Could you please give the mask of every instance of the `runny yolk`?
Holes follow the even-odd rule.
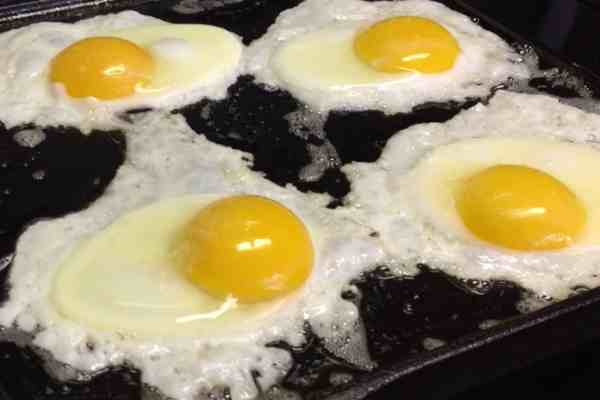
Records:
[[[102,100],[109,100],[123,98],[131,95],[150,81],[155,67],[153,58],[147,51],[132,42],[114,37],[92,37],[76,42],[63,50],[53,58],[50,68],[50,80],[55,83],[61,83],[69,96],[77,98],[92,97]]]
[[[186,228],[183,239],[183,267],[189,279],[211,295],[222,298],[231,295],[243,303],[253,303],[272,299],[288,294],[303,284],[311,273],[314,260],[314,251],[309,233],[299,218],[280,203],[263,197],[245,195],[226,198],[213,202],[201,210]]]
[[[405,16],[387,19],[379,22],[358,33],[354,41],[354,52],[362,62],[380,72],[393,73],[410,71],[424,73],[438,73],[446,71],[452,68],[460,52],[460,48],[457,41],[450,32],[436,22],[422,17]]]
[[[572,244],[586,223],[586,210],[572,191],[560,181],[540,170],[518,165],[498,165],[483,170],[465,179],[456,193],[456,207],[465,225],[476,237],[487,242],[514,250],[535,251],[560,249]]]

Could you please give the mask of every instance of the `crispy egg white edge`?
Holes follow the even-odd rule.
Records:
[[[479,104],[461,113],[446,123],[432,123],[416,125],[397,134],[390,139],[378,161],[374,163],[354,163],[343,167],[351,182],[352,191],[347,198],[347,205],[357,217],[380,233],[385,246],[399,265],[410,266],[423,262],[463,278],[480,279],[504,279],[514,281],[541,296],[564,298],[571,294],[571,288],[580,285],[591,287],[600,286],[600,249],[589,248],[581,249],[573,248],[555,252],[527,253],[504,251],[475,242],[464,242],[459,232],[446,232],[434,221],[429,220],[419,208],[419,203],[409,191],[392,193],[390,189],[423,157],[438,146],[465,139],[495,135],[537,137],[585,144],[600,150],[600,115],[589,113],[561,103],[557,97],[500,91],[493,97],[488,106]]]
[[[251,43],[247,52],[246,72],[255,76],[257,81],[268,86],[286,89],[317,111],[324,112],[333,109],[347,109],[351,110],[380,109],[386,113],[409,112],[414,106],[431,101],[464,101],[467,97],[486,97],[493,87],[509,78],[527,79],[531,73],[520,56],[498,36],[480,27],[466,16],[456,12],[439,3],[427,0],[418,0],[367,2],[360,0],[333,0],[326,2],[318,0],[306,0],[298,6],[282,12],[264,36]],[[317,90],[306,90],[300,87],[289,86],[279,78],[270,63],[277,49],[287,41],[306,33],[334,26],[361,28],[394,15],[411,15],[429,17],[446,27],[457,39],[462,51],[453,70],[437,75],[424,75],[403,79],[397,83],[386,83],[384,87],[353,87],[333,91]],[[483,50],[487,59],[478,56]]]
[[[127,99],[105,102],[71,99],[54,91],[51,84],[47,80],[48,66],[51,59],[63,49],[76,41],[89,37],[120,30],[150,25],[170,25],[166,22],[131,10],[118,13],[98,16],[73,23],[42,22],[0,34],[0,87],[0,120],[9,128],[26,123],[51,126],[66,125],[74,125],[86,133],[95,128],[100,129],[123,128],[124,122],[114,114],[128,109],[149,107],[173,109],[197,102],[203,98],[219,100],[226,96],[228,87],[241,75],[245,48],[240,40],[241,55],[239,64],[214,83],[194,88],[184,92],[177,92],[177,96],[165,94],[131,103]]]
[[[258,369],[262,375],[259,381],[264,388],[270,386],[283,377],[290,365],[290,355],[284,350],[263,347],[266,342],[283,339],[295,345],[304,341],[302,326],[308,320],[316,333],[325,339],[335,354],[367,367],[371,366],[357,309],[352,303],[341,299],[340,294],[352,278],[380,262],[384,255],[379,242],[368,237],[369,230],[354,223],[346,216],[324,208],[329,199],[326,195],[303,194],[291,187],[281,188],[248,169],[242,158],[249,155],[211,143],[191,130],[181,116],[148,113],[142,116],[128,133],[128,158],[104,194],[86,209],[60,218],[38,222],[27,229],[20,237],[9,279],[11,287],[8,300],[0,309],[0,326],[15,326],[35,335],[34,344],[49,351],[56,359],[82,371],[92,372],[127,361],[142,370],[142,381],[160,389],[164,394],[183,400],[191,400],[197,391],[218,385],[230,386],[234,400],[257,395],[250,369]],[[53,273],[79,239],[88,237],[105,227],[122,214],[163,198],[200,192],[209,193],[246,193],[263,194],[280,201],[295,212],[306,223],[311,223],[330,231],[323,233],[325,246],[313,273],[304,287],[280,314],[274,315],[263,330],[238,336],[209,339],[204,338],[136,340],[122,335],[98,332],[61,318],[47,300]],[[53,240],[61,237],[62,243]]]

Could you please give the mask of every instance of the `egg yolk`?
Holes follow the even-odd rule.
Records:
[[[404,72],[439,73],[452,68],[460,51],[458,43],[454,37],[445,28],[433,21],[422,17],[404,16],[383,20],[358,33],[354,41],[354,52],[362,62],[378,71],[388,73]]]
[[[131,42],[123,39],[112,37],[94,37],[81,40],[64,49],[52,60],[50,68],[50,81],[63,84],[68,95],[75,98],[92,97],[102,100],[108,100],[122,98],[133,94],[150,81],[155,66],[153,58],[146,50]]]
[[[587,218],[585,209],[573,192],[560,181],[540,170],[518,165],[498,165],[483,170],[465,179],[458,191],[455,199],[458,212],[466,227],[477,237],[492,244],[516,250],[529,251],[554,250],[571,245],[584,226]]]
[[[211,295],[222,298],[231,295],[243,303],[253,303],[273,299],[287,294],[302,285],[309,276],[313,266],[314,252],[309,233],[299,218],[288,209],[277,202],[263,197],[243,195],[222,199],[209,204],[198,213],[184,231],[182,265],[189,279]]]

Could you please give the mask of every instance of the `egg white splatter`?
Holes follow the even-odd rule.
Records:
[[[413,265],[422,262],[463,278],[480,279],[503,279],[515,282],[541,296],[564,298],[577,286],[595,287],[600,285],[600,249],[594,242],[595,233],[585,233],[580,242],[560,250],[532,252],[507,250],[476,240],[460,223],[457,216],[449,217],[431,206],[446,200],[427,197],[418,176],[419,161],[427,161],[434,150],[469,139],[480,138],[490,141],[528,143],[528,150],[521,161],[515,161],[516,153],[499,151],[495,154],[455,153],[456,165],[487,161],[488,156],[503,159],[505,164],[541,165],[547,173],[555,176],[571,188],[585,205],[598,196],[594,183],[594,169],[590,171],[585,161],[594,162],[593,152],[600,151],[598,145],[599,115],[589,113],[561,103],[558,98],[545,95],[522,94],[501,91],[494,96],[488,105],[479,104],[443,124],[435,123],[416,125],[392,137],[378,161],[372,164],[356,163],[343,167],[351,179],[352,191],[347,200],[348,208],[380,233],[386,249],[391,253],[399,264]],[[569,148],[582,148],[587,157],[578,172],[578,158],[570,151],[557,158],[557,154],[544,152],[559,142]],[[588,209],[589,223],[594,221],[595,211]],[[452,169],[439,171],[441,175],[456,172]],[[567,179],[571,169],[575,178],[572,183]],[[539,152],[534,151],[533,143],[539,144]],[[595,229],[592,223],[589,229]]]
[[[248,49],[247,71],[255,76],[257,81],[272,87],[285,89],[318,112],[334,109],[358,110],[377,109],[389,113],[408,112],[415,106],[428,102],[463,101],[469,97],[486,97],[492,88],[510,78],[525,79],[530,75],[528,67],[523,63],[521,57],[499,37],[477,25],[466,16],[458,13],[437,2],[424,0],[366,2],[361,0],[334,0],[325,2],[317,0],[306,0],[295,8],[282,12],[263,37],[251,43]],[[347,38],[349,48],[356,32],[377,22],[395,16],[418,16],[430,19],[440,24],[454,36],[462,50],[451,70],[436,74],[404,74],[398,75],[366,70],[362,65],[340,65],[332,58],[341,53],[338,48],[340,37]],[[319,47],[328,42],[335,43],[329,51],[320,51],[320,55],[297,59],[297,63],[315,65],[305,77],[298,67],[278,59],[289,43],[300,43],[304,38]],[[353,63],[351,54],[342,57],[349,64]],[[326,71],[327,76],[319,77],[319,70]],[[352,72],[343,73],[351,67]]]
[[[183,400],[190,400],[214,387],[228,386],[234,399],[253,398],[258,394],[251,371],[260,371],[258,382],[265,389],[283,377],[293,361],[285,350],[264,346],[271,341],[284,340],[293,345],[303,343],[303,323],[308,322],[316,334],[322,337],[334,353],[364,367],[371,366],[365,344],[357,308],[340,297],[341,291],[355,277],[381,260],[384,255],[378,242],[368,237],[369,230],[326,208],[327,196],[301,193],[291,187],[279,187],[247,168],[249,155],[211,143],[191,130],[180,116],[148,113],[138,117],[135,125],[127,134],[127,158],[104,194],[87,208],[60,218],[37,222],[28,228],[19,239],[9,279],[10,288],[9,299],[0,309],[0,325],[34,333],[34,344],[49,351],[56,359],[82,371],[92,373],[108,366],[128,362],[142,371],[142,380],[167,396]],[[305,285],[279,307],[251,329],[222,332],[217,337],[207,336],[166,335],[135,337],[128,333],[100,331],[63,318],[48,299],[54,277],[60,264],[81,241],[94,236],[126,213],[157,201],[190,195],[217,194],[227,195],[236,193],[259,194],[280,202],[290,209],[313,231],[319,231],[318,261]]]
[[[114,114],[130,109],[149,108],[174,109],[197,101],[203,98],[220,99],[225,98],[227,89],[237,78],[240,72],[243,47],[238,37],[219,28],[197,25],[206,31],[212,29],[227,41],[215,54],[214,49],[197,50],[198,44],[188,39],[203,40],[196,34],[183,32],[186,40],[178,39],[178,31],[189,29],[132,11],[125,11],[120,13],[94,17],[73,23],[59,23],[43,22],[0,34],[0,120],[8,127],[26,123],[36,123],[40,125],[74,125],[86,132],[94,128],[109,128],[124,125]],[[159,70],[164,72],[160,80],[166,77],[175,80],[176,85],[119,99],[100,101],[93,98],[73,98],[66,95],[59,85],[49,82],[49,71],[51,62],[56,55],[72,44],[83,39],[98,36],[121,37],[145,47],[161,62]],[[200,61],[225,63],[215,70]],[[175,67],[166,69],[161,66],[167,58]],[[194,81],[193,68],[205,75]],[[224,51],[229,52],[227,57],[218,54]]]

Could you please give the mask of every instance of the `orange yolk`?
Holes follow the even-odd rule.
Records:
[[[94,97],[100,100],[111,100],[130,96],[150,82],[155,67],[153,58],[146,50],[129,41],[113,37],[92,37],[77,42],[64,49],[52,60],[50,70],[50,78],[51,82],[62,84],[68,95],[75,98]]]
[[[188,225],[183,235],[183,249],[181,263],[188,278],[204,290],[216,297],[233,296],[242,303],[252,303],[269,300],[288,294],[302,285],[311,273],[314,261],[314,250],[309,233],[300,219],[287,208],[275,201],[262,197],[245,195],[230,197],[216,201],[203,208]]]
[[[467,228],[477,237],[492,244],[516,250],[533,251],[561,249],[572,244],[585,225],[587,215],[584,207],[572,191],[557,179],[539,170],[519,165],[498,165],[483,170],[466,179],[457,192],[455,200],[458,212]]]
[[[436,22],[422,17],[405,16],[387,19],[379,22],[358,33],[354,41],[354,51],[356,55],[363,63],[380,72],[391,73],[405,72],[438,73],[446,71],[452,68],[460,52],[460,48],[457,41],[450,32]]]

